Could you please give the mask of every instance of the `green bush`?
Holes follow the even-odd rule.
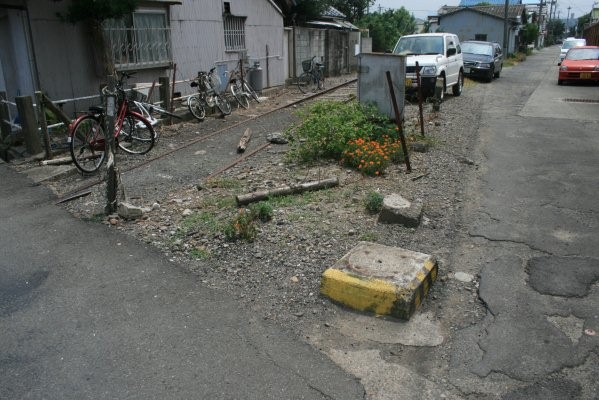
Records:
[[[367,193],[365,201],[365,206],[368,212],[372,214],[375,214],[381,211],[383,204],[384,196],[376,191],[371,191]]]
[[[285,132],[290,144],[289,158],[303,162],[307,162],[319,159],[340,159],[349,141],[360,138],[377,139],[381,137],[391,129],[388,119],[373,106],[365,106],[356,101],[345,102],[329,101],[319,101],[299,111],[298,115],[301,119],[300,123]]]

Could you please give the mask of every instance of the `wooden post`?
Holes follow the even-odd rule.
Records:
[[[41,91],[36,91],[35,93],[37,105],[38,114],[38,118],[39,124],[44,141],[45,153],[45,159],[48,160],[52,159],[52,155],[50,139],[48,131],[47,123],[46,119],[44,103],[43,95]]]
[[[166,110],[171,110],[171,101],[170,94],[171,96],[170,86],[170,82],[168,77],[159,77],[159,96],[162,103],[162,108]]]
[[[105,150],[107,157],[106,195],[107,199],[105,210],[106,214],[110,214],[117,211],[117,198],[119,179],[119,173],[116,164],[115,154],[116,148],[116,144],[114,135],[115,125],[115,116],[117,112],[116,107],[116,77],[109,74],[107,90],[105,94],[105,99],[106,103],[105,108],[106,111],[105,126],[104,125],[106,139],[105,144]]]
[[[401,115],[399,111],[396,98],[393,87],[390,71],[386,71],[386,75],[393,107],[394,107],[394,111],[402,147],[402,150],[404,154],[404,160],[407,168],[407,172],[412,172],[411,168],[407,146],[401,123]]]
[[[40,153],[43,151],[40,138],[38,131],[38,127],[32,100],[31,96],[18,96],[15,100],[21,121],[21,125],[27,151],[31,155],[35,155]]]
[[[6,92],[0,92],[0,139],[4,140],[4,139],[10,135],[11,131],[11,127],[9,123],[4,121],[9,121],[10,119],[9,111],[8,106],[4,101],[8,100],[7,99]]]

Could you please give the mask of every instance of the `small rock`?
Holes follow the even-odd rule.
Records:
[[[273,132],[268,134],[267,135],[267,140],[272,143],[277,144],[287,144],[288,140],[283,136],[281,132]]]
[[[155,211],[156,210],[160,209],[161,206],[160,205],[158,202],[154,202],[152,205],[151,210]]]
[[[298,313],[294,313],[293,315],[299,318],[304,316],[304,313],[302,312],[296,312]]]
[[[474,278],[474,276],[470,274],[463,272],[457,272],[454,274],[454,278],[459,281],[462,282],[471,282]]]
[[[111,226],[112,225],[117,225],[118,223],[118,219],[114,218],[110,218],[109,222]]]
[[[183,210],[182,215],[185,216],[189,216],[193,214],[193,211],[191,209],[187,208]]]
[[[299,278],[296,276],[294,276],[290,278],[291,282],[296,283],[300,282],[299,281]]]

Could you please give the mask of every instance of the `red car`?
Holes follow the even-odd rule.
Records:
[[[582,46],[569,49],[559,68],[558,85],[562,85],[565,81],[586,81],[599,83],[599,46]]]

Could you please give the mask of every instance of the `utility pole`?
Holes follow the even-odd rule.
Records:
[[[567,16],[566,27],[566,33],[568,37],[569,35],[569,26],[570,12],[571,6],[568,6],[567,10],[568,10]]]
[[[509,50],[508,41],[508,14],[509,0],[505,0],[504,17],[504,24],[503,45],[503,51],[504,57],[508,57],[508,48]]]
[[[543,10],[544,4],[545,4],[543,0],[541,0],[539,6],[539,13],[537,21],[537,23],[539,30],[539,34],[535,40],[535,48],[539,48],[543,45],[544,41],[543,39],[542,44],[540,38],[543,37],[544,39],[543,32]]]

